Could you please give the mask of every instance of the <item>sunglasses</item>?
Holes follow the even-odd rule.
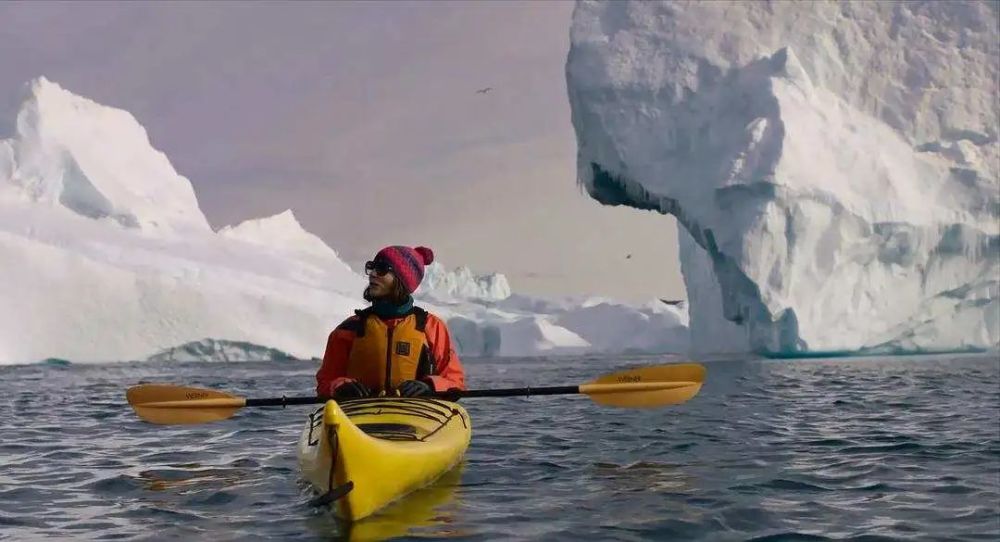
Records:
[[[365,271],[366,275],[371,276],[375,274],[379,276],[385,276],[388,272],[393,271],[393,267],[386,262],[379,260],[377,261],[369,261],[365,263]]]

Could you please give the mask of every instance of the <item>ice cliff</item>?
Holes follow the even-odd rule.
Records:
[[[962,350],[996,348],[1000,339],[1000,158],[997,94],[999,48],[997,3],[982,2],[583,2],[574,10],[566,75],[572,118],[578,141],[578,178],[592,197],[603,203],[656,210],[675,216],[681,226],[681,262],[688,292],[692,340],[697,350],[750,350],[773,355],[807,355],[821,352]]]

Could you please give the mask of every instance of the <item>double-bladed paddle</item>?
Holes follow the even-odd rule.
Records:
[[[509,388],[439,392],[432,397],[449,400],[465,398],[576,394],[584,394],[600,405],[624,408],[652,408],[683,403],[696,395],[702,386],[706,370],[701,364],[668,364],[633,369],[604,375],[588,383],[570,386]],[[160,384],[142,384],[127,389],[127,399],[139,417],[148,422],[159,424],[195,424],[228,419],[243,407],[300,405],[325,403],[330,398],[317,396],[250,399],[216,390]]]

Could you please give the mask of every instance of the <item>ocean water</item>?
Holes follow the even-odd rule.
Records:
[[[473,422],[473,441],[463,464],[433,485],[357,526],[340,525],[329,511],[308,506],[312,492],[297,476],[294,446],[309,407],[247,408],[229,420],[196,426],[156,426],[139,421],[125,402],[124,389],[143,380],[219,388],[250,397],[310,394],[316,365],[310,362],[178,363],[0,366],[0,540],[357,540],[386,538],[439,540],[1000,540],[1000,361],[993,355],[788,360],[706,360],[707,380],[699,395],[686,404],[655,410],[622,410],[597,406],[583,396],[464,400]],[[466,360],[470,383],[477,388],[581,383],[610,370],[676,360],[660,357],[551,359]]]

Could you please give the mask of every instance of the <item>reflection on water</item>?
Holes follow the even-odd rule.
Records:
[[[590,472],[595,481],[603,482],[607,491],[612,493],[657,492],[668,492],[683,493],[696,485],[692,477],[682,471],[681,466],[667,463],[646,461],[640,461],[624,465],[600,462],[594,464]]]
[[[463,461],[432,484],[388,506],[374,515],[357,522],[345,522],[334,516],[332,510],[327,509],[307,523],[311,531],[322,537],[331,537],[335,540],[353,541],[367,541],[384,540],[409,535],[436,538],[450,538],[467,535],[469,530],[455,527],[456,513],[460,500],[456,499],[465,465]]]
[[[145,488],[152,491],[173,491],[180,494],[191,491],[218,489],[239,485],[239,481],[254,476],[253,472],[244,468],[231,468],[205,467],[198,463],[168,465],[164,468],[145,470],[138,473],[136,479],[142,482]]]

